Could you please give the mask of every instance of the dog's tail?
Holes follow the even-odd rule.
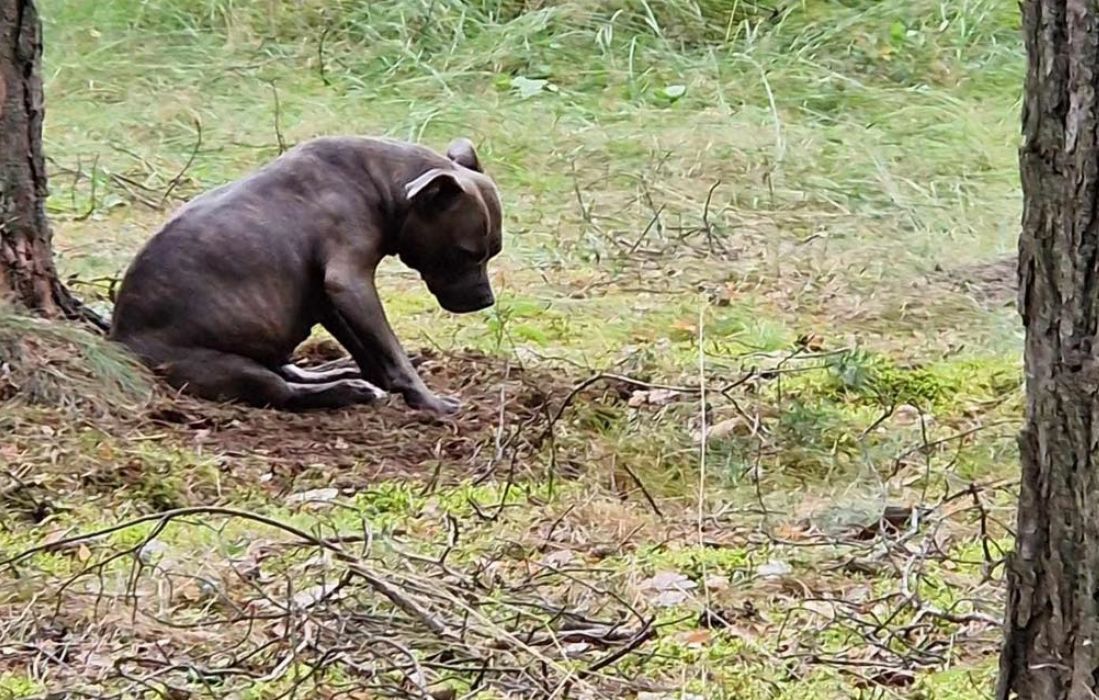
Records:
[[[109,335],[111,326],[111,309],[106,309],[102,311],[95,309],[80,299],[70,293],[70,308],[66,309],[66,315],[71,320],[80,321],[88,324],[105,336]]]

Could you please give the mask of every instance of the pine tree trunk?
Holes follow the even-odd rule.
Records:
[[[1024,142],[1019,155],[1025,208],[1019,247],[1019,304],[1026,331],[1025,356],[1027,403],[1024,429],[1020,435],[1021,481],[1016,548],[1007,565],[1008,600],[997,696],[998,700],[1093,700],[1099,696],[1099,474],[1096,470],[1096,442],[1099,435],[1099,364],[1096,359],[1099,312],[1099,100],[1099,6],[1084,0],[1025,0],[1022,4],[1028,63],[1023,113]]]
[[[76,317],[83,315],[81,305],[60,282],[53,261],[50,230],[45,211],[47,182],[41,138],[44,112],[41,73],[42,42],[41,25],[33,0],[0,0],[0,300],[6,298],[48,316]]]

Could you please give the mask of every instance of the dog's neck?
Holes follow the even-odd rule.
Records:
[[[403,183],[407,173],[415,172],[420,166],[402,154],[386,147],[386,143],[373,140],[365,140],[358,143],[357,176],[368,208],[379,235],[379,254],[384,257],[397,255],[400,251],[401,233],[410,211],[411,207],[405,196]]]
[[[401,233],[408,215],[408,206],[392,207],[390,211],[380,212],[382,221],[381,232],[380,253],[386,257],[398,255],[400,251]],[[381,209],[388,209],[383,203]]]
[[[386,139],[364,139],[361,143],[361,164],[371,191],[371,201],[380,229],[380,253],[384,256],[399,255],[402,246],[401,236],[412,207],[406,193],[407,183],[433,168],[452,167],[452,162],[425,149]]]

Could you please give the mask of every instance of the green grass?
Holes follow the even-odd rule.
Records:
[[[1014,473],[1013,421],[1019,416],[1019,323],[1005,298],[958,286],[1013,254],[1020,211],[1016,151],[1023,55],[1016,4],[1005,0],[629,0],[400,0],[280,3],[255,0],[39,0],[46,27],[46,151],[51,161],[51,213],[60,268],[86,293],[101,293],[180,200],[239,177],[290,145],[324,133],[386,134],[442,147],[454,136],[470,136],[503,192],[506,248],[493,267],[499,302],[493,310],[459,318],[443,313],[412,274],[387,261],[380,282],[393,323],[406,346],[472,347],[577,377],[605,368],[659,382],[694,384],[701,364],[713,392],[709,425],[734,426],[705,449],[705,509],[719,514],[721,545],[698,543],[699,405],[693,397],[644,410],[618,405],[574,407],[560,429],[559,447],[582,477],[551,492],[542,481],[506,491],[510,505],[496,521],[484,521],[474,504],[497,504],[507,488],[497,482],[448,488],[428,497],[413,484],[383,483],[354,497],[341,515],[289,510],[247,477],[219,482],[226,458],[154,439],[132,445],[126,435],[56,433],[53,445],[27,436],[56,417],[30,410],[7,419],[20,439],[20,463],[0,452],[0,463],[37,465],[45,483],[58,474],[91,473],[92,505],[78,491],[53,494],[60,524],[92,527],[150,509],[217,500],[292,519],[303,527],[351,528],[362,517],[380,532],[420,534],[437,549],[442,512],[462,523],[463,541],[453,556],[463,566],[499,555],[508,568],[541,556],[539,536],[552,521],[612,590],[631,596],[638,579],[660,569],[733,577],[730,606],[752,601],[765,615],[699,650],[678,636],[694,622],[661,633],[655,654],[624,659],[620,670],[712,697],[779,698],[917,697],[938,700],[985,698],[993,680],[987,638],[960,645],[947,662],[921,667],[911,685],[874,684],[836,668],[773,657],[814,641],[810,632],[790,633],[790,648],[778,649],[769,641],[804,594],[778,591],[752,573],[770,558],[786,561],[807,585],[844,596],[865,583],[857,575],[829,569],[847,554],[797,546],[810,532],[887,503],[928,503]],[[948,576],[930,564],[922,584],[938,604],[982,591],[980,566],[962,563]],[[196,555],[224,538],[250,535],[247,523],[217,534],[177,530],[169,544]],[[967,545],[959,559],[980,561],[975,510],[941,525]],[[26,503],[18,525],[0,533],[0,551],[14,551],[51,530],[25,522]],[[986,496],[997,543],[1010,516],[1010,494],[995,489]],[[751,370],[764,377],[725,402],[720,385]],[[0,669],[0,698],[36,682]],[[35,559],[44,576],[68,572],[72,558]],[[638,476],[665,516],[656,518],[628,472]],[[897,591],[896,576],[879,571],[875,590]],[[279,695],[279,680],[250,690],[256,698]],[[822,643],[843,644],[852,630],[840,625]],[[627,550],[603,559],[589,552],[613,544]],[[813,350],[795,350],[810,335]]]

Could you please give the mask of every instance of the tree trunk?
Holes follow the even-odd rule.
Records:
[[[1019,157],[1025,207],[1019,246],[1019,307],[1025,325],[1026,417],[1020,438],[1021,480],[1016,549],[1007,563],[1008,598],[997,696],[998,700],[1095,700],[1099,695],[1099,478],[1096,468],[1096,442],[1099,435],[1099,364],[1096,359],[1099,312],[1099,118],[1099,8],[1093,0],[1024,0],[1022,7],[1028,63],[1022,120],[1024,140]]]
[[[6,298],[48,316],[83,317],[83,308],[59,280],[53,261],[50,230],[45,211],[47,182],[41,138],[44,112],[41,73],[42,42],[40,21],[33,0],[0,0],[0,300]]]

